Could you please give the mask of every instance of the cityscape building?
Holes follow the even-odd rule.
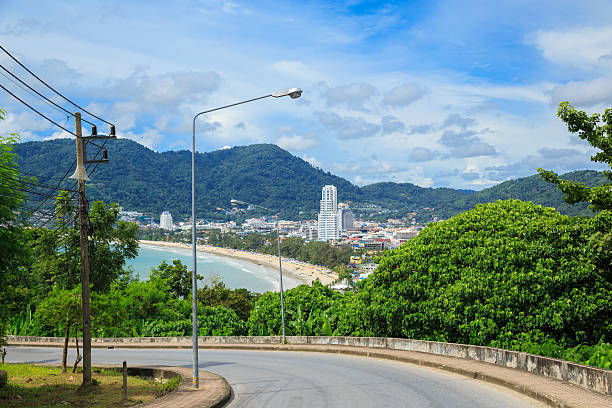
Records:
[[[344,203],[338,203],[338,223],[340,231],[345,231],[354,228],[354,224],[355,220],[352,212],[348,204]]]
[[[161,215],[160,216],[160,227],[161,229],[172,230],[174,229],[172,217],[171,213],[168,211],[163,211]]]
[[[322,196],[320,202],[320,212],[318,216],[318,241],[324,241],[337,240],[340,236],[340,232],[338,224],[337,190],[335,186],[331,185],[325,185],[322,190]]]

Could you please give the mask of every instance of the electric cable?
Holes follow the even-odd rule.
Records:
[[[58,95],[71,104],[85,112],[91,116],[111,126],[115,125],[99,117],[76,104],[67,98],[48,84],[43,80],[31,71],[23,64],[18,60],[1,45],[0,44],[0,48],[12,59],[24,69],[42,83]]]
[[[64,127],[40,112],[36,109],[10,91],[2,85],[0,83],[0,87],[16,99],[20,101],[23,104],[44,118],[48,121],[54,124],[58,127],[71,134],[76,137],[76,134],[69,130]]]
[[[2,72],[0,74],[11,81],[18,86],[27,92],[49,104],[59,110],[73,117],[74,117],[74,113],[71,112],[54,102],[30,86],[25,82],[15,75],[2,65],[0,63],[0,68],[10,75],[25,86],[21,85],[11,78]],[[95,124],[85,119],[81,119],[85,122],[95,127]],[[27,89],[23,87],[27,87]]]

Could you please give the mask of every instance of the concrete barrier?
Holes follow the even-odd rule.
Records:
[[[520,370],[571,383],[607,395],[612,395],[612,371],[583,365],[576,363],[514,351],[490,347],[396,338],[373,337],[309,336],[286,336],[287,344],[301,345],[305,344],[362,347],[381,349],[404,350],[473,360]],[[91,344],[106,347],[132,347],[149,345],[186,348],[191,347],[191,336],[179,337],[106,338],[93,338]],[[282,340],[281,336],[200,336],[198,342],[203,345],[228,344],[281,344]],[[7,336],[8,344],[48,345],[63,345],[63,338],[19,336]]]

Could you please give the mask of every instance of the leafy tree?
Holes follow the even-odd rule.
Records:
[[[587,186],[583,183],[569,181],[562,179],[554,173],[539,168],[538,171],[543,179],[556,185],[559,190],[564,194],[564,200],[571,204],[582,202],[588,202],[592,211],[601,211],[592,223],[592,231],[591,244],[594,250],[595,261],[601,272],[608,282],[612,283],[612,223],[612,162],[612,109],[606,109],[603,115],[596,113],[589,116],[586,112],[578,110],[567,102],[562,102],[558,110],[558,116],[567,124],[568,130],[572,133],[577,133],[579,137],[598,150],[591,158],[592,162],[606,163],[609,169],[603,172],[608,181],[592,187]]]
[[[221,306],[233,310],[244,322],[248,319],[254,304],[259,295],[243,288],[239,289],[228,289],[221,280],[215,280],[210,286],[206,285],[202,288],[198,290],[197,298],[203,305],[212,307]]]
[[[32,244],[36,258],[33,266],[34,278],[38,287],[37,295],[40,300],[55,285],[68,289],[80,284],[80,245],[78,225],[75,224],[76,210],[67,192],[61,192],[56,199],[55,224],[53,230],[41,229]],[[114,281],[125,275],[124,266],[126,258],[133,258],[138,254],[137,225],[118,220],[119,207],[115,202],[108,205],[99,201],[93,203],[89,212],[89,250],[90,280],[93,291],[108,291]]]
[[[335,312],[332,308],[334,304],[342,295],[317,281],[310,286],[302,285],[284,292],[284,298],[286,325],[286,331],[288,335],[295,334],[320,334],[326,319],[331,320]],[[280,335],[282,332],[280,292],[267,292],[260,297],[255,304],[247,323],[249,335]],[[305,323],[312,316],[310,327]],[[334,329],[329,321],[330,330]],[[309,332],[308,327],[314,331]]]
[[[592,161],[606,164],[612,170],[612,109],[606,109],[603,115],[597,113],[590,116],[583,111],[579,111],[567,102],[562,102],[558,110],[558,115],[567,125],[570,133],[577,133],[580,138],[587,141],[599,151],[591,157]],[[569,203],[589,202],[593,211],[612,210],[612,183],[607,183],[592,187],[588,187],[581,183],[572,182],[561,179],[555,173],[541,169],[537,169],[543,179],[556,185],[565,195],[564,200]],[[608,170],[603,171],[608,180],[612,180],[612,171]]]
[[[71,290],[67,290],[54,287],[46,298],[38,307],[36,311],[37,317],[43,322],[45,326],[52,328],[52,330],[59,330],[64,329],[64,342],[62,358],[62,372],[66,372],[66,364],[68,344],[71,328],[75,328],[75,333],[81,321],[81,289],[77,287]]]
[[[24,185],[17,169],[17,156],[13,150],[13,144],[17,142],[17,136],[14,134],[9,137],[0,137],[0,345],[3,344],[8,314],[11,309],[15,309],[14,302],[16,293],[13,289],[21,279],[23,271],[20,267],[20,262],[25,255],[23,241],[23,229],[18,226],[20,208],[24,201]],[[4,119],[5,111],[0,109],[0,120]]]
[[[530,342],[541,343],[550,340],[566,348],[582,343],[593,344],[612,331],[612,291],[592,264],[588,236],[589,224],[583,220],[560,215],[557,211],[516,200],[509,200],[482,205],[443,222],[429,225],[417,236],[397,249],[384,254],[379,261],[379,269],[360,285],[356,310],[362,323],[354,328],[355,333],[378,336],[391,336],[496,346],[517,349]]]
[[[171,266],[164,261],[156,268],[152,268],[150,276],[154,278],[159,277],[165,280],[169,286],[170,290],[176,298],[186,298],[190,295],[192,287],[192,272],[188,270],[186,265],[185,265],[179,260],[174,259]],[[199,280],[203,279],[203,276],[198,274],[197,279]]]

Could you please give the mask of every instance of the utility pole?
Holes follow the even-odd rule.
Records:
[[[90,305],[90,273],[88,251],[89,238],[88,237],[88,204],[85,193],[85,181],[89,180],[84,164],[101,163],[108,163],[107,151],[100,146],[102,153],[102,158],[99,160],[87,160],[86,146],[83,142],[92,139],[103,139],[116,138],[115,131],[115,127],[111,125],[110,135],[106,136],[102,135],[98,136],[96,126],[92,126],[92,136],[82,137],[81,114],[77,112],[74,114],[75,120],[77,166],[75,173],[70,177],[78,179],[78,197],[80,240],[81,270],[82,296],[83,345],[83,386],[92,385],[91,362],[91,328]]]
[[[82,134],[81,119],[81,114],[78,112],[74,114],[75,118],[76,147],[77,161],[77,168],[75,174],[78,181],[78,201],[79,215],[80,237],[81,271],[82,295],[83,344],[83,386],[92,384],[91,365],[91,329],[90,306],[90,277],[88,253],[88,224],[87,220],[88,212],[88,205],[85,193],[85,183],[87,176],[84,165],[86,160]]]

